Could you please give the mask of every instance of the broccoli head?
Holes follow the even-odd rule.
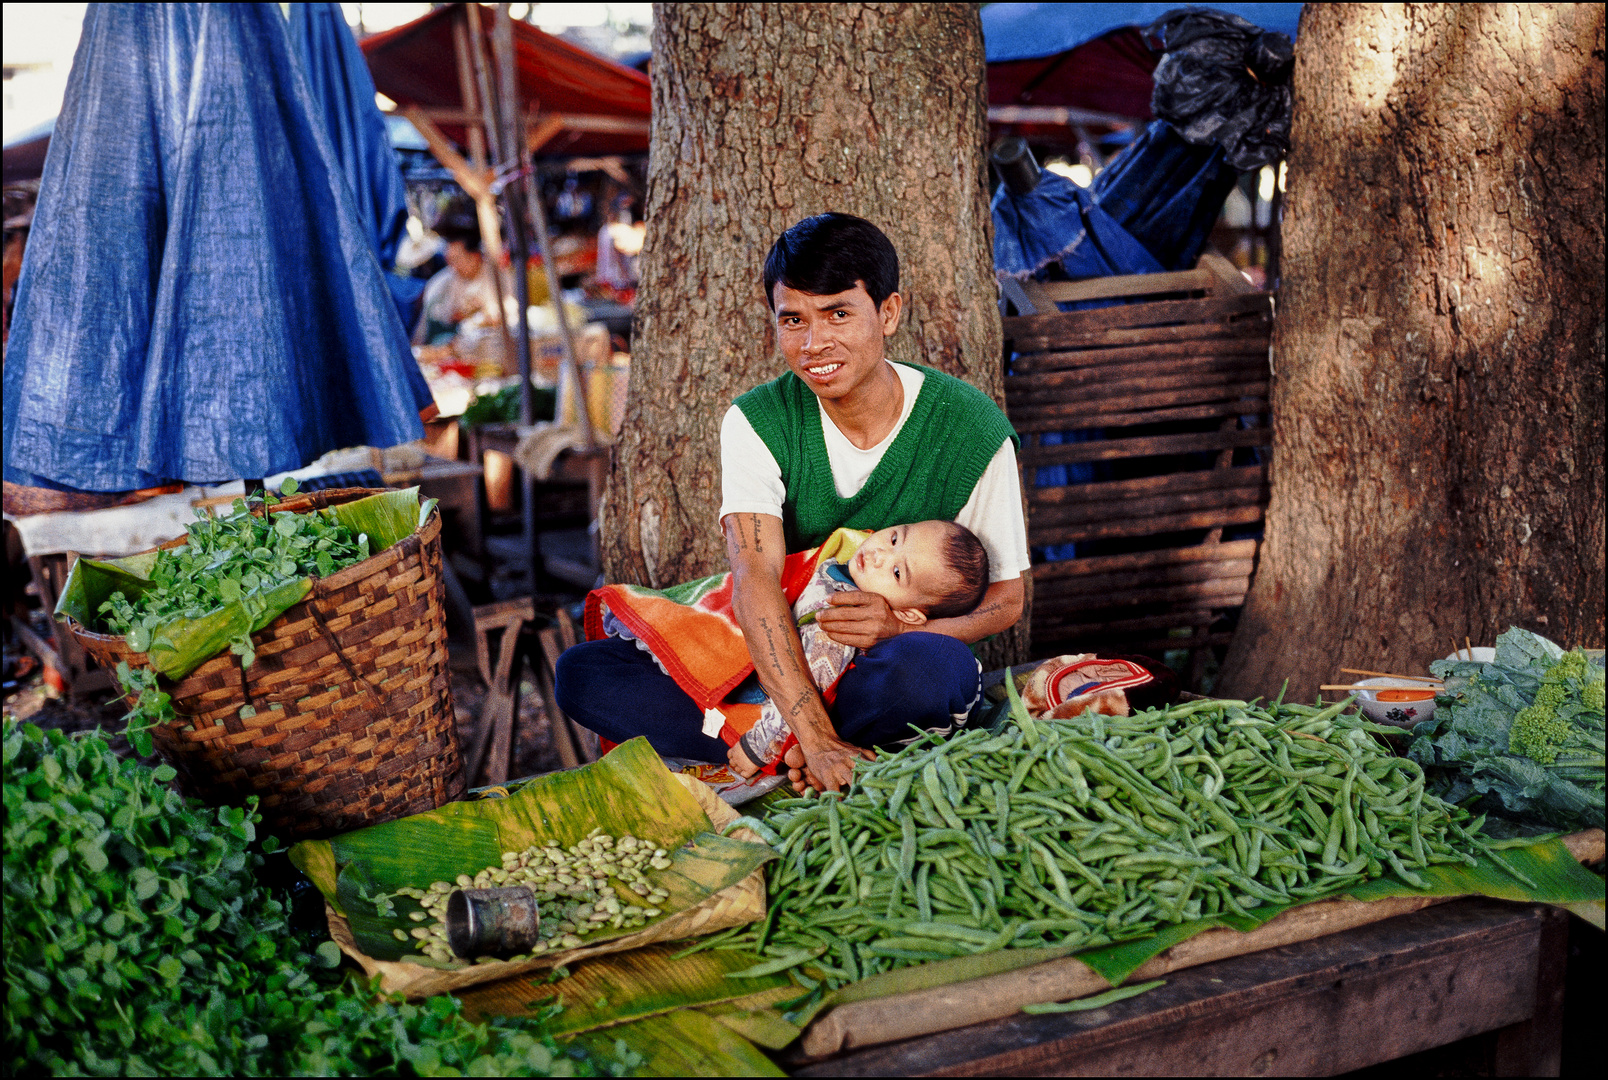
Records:
[[[1569,679],[1583,680],[1587,674],[1588,666],[1585,655],[1577,650],[1563,654],[1546,672],[1543,681],[1549,684],[1560,684]]]
[[[1605,702],[1605,683],[1603,675],[1599,675],[1596,679],[1586,685],[1582,691],[1581,696],[1582,703],[1587,707],[1599,713],[1604,712]]]
[[[1570,724],[1556,716],[1556,707],[1543,704],[1538,702],[1516,713],[1509,732],[1509,752],[1527,757],[1541,764],[1552,764],[1556,759],[1559,751],[1572,732]]]
[[[1549,713],[1556,711],[1567,700],[1568,692],[1565,684],[1548,682],[1543,684],[1538,690],[1534,699],[1534,706],[1544,707]]]

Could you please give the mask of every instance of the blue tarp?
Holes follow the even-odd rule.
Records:
[[[1060,259],[1069,277],[1077,278],[1156,272],[1166,269],[1149,252],[1101,207],[1093,193],[1054,173],[1044,172],[1034,190],[1017,196],[1003,183],[996,190],[991,207],[994,223],[994,260],[996,272],[1020,279],[1036,274]]]
[[[365,58],[337,3],[299,3],[290,6],[289,27],[291,44],[323,118],[325,132],[347,178],[360,220],[368,227],[370,242],[383,270],[392,271],[405,229],[407,210],[403,180],[392,142],[393,128],[377,106],[375,85]],[[385,278],[405,329],[411,329],[426,282],[389,273]],[[431,391],[415,364],[408,365],[409,382],[421,407],[432,402]],[[397,119],[422,143],[423,139],[404,118]]]
[[[368,229],[382,268],[391,269],[403,235],[407,214],[403,182],[391,146],[386,120],[375,103],[375,86],[363,55],[337,3],[300,3],[291,5],[288,26],[292,51],[300,62],[334,152],[352,188],[358,216]]]
[[[330,449],[361,444],[390,446],[422,436],[411,353],[379,263],[308,79],[296,61],[287,22],[276,4],[91,4],[50,149],[21,277],[4,378],[4,469],[7,482],[92,491],[122,491],[176,481],[211,483],[296,469]]]
[[[1193,267],[1239,175],[1226,161],[1225,149],[1215,143],[1199,147],[1184,140],[1171,125],[1158,119],[1147,126],[1143,133],[1094,179],[1090,192],[1099,207],[1168,271]]]
[[[1214,144],[1202,147],[1187,143],[1165,121],[1155,121],[1084,190],[1062,176],[1045,172],[1032,192],[1016,196],[1002,183],[993,202],[995,272],[1020,279],[1042,272],[1057,260],[1067,276],[1074,279],[1179,269],[1193,266],[1238,175],[1225,161],[1223,148]]]
[[[1147,27],[1166,13],[1190,6],[1176,3],[995,3],[984,6],[981,15],[987,63],[1048,57],[1072,49],[1125,26]],[[1220,3],[1208,5],[1211,9],[1231,12],[1267,30],[1282,32],[1294,41],[1302,4],[1296,3]]]

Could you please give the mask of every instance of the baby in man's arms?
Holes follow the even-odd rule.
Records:
[[[845,561],[824,560],[792,607],[810,674],[830,705],[838,679],[854,660],[857,650],[830,639],[815,619],[834,593],[858,589],[885,598],[895,618],[914,631],[930,620],[957,617],[971,612],[981,600],[990,581],[987,551],[971,531],[951,521],[929,520],[885,528],[869,535]],[[758,720],[731,748],[728,760],[734,770],[744,777],[777,765],[788,748],[791,732],[769,697],[763,699]]]

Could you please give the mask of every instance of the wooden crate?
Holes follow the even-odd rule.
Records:
[[[1260,544],[1255,538],[1223,542],[1224,528],[1260,525],[1269,498],[1267,461],[1234,463],[1236,449],[1271,447],[1269,343],[1273,316],[1273,296],[1255,290],[1221,256],[1207,255],[1195,270],[1064,283],[1008,283],[1003,293],[1020,314],[1004,319],[1007,413],[1023,440],[1022,463],[1028,506],[1029,544],[1035,548],[1072,542],[1098,553],[1063,561],[1035,561],[1032,627],[1034,655],[1095,649],[1155,654],[1180,647],[1191,652],[1190,683],[1197,681],[1208,647],[1226,645],[1228,635],[1211,627],[1244,601]],[[1039,487],[1034,480],[1041,465],[1099,463],[1114,476],[1095,482]],[[1126,303],[1081,311],[1059,312],[1056,302],[1123,298]],[[1045,444],[1047,432],[1097,432],[1090,441]]]

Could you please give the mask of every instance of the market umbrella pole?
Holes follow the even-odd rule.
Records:
[[[482,102],[485,127],[500,167],[524,162],[514,120],[516,93],[513,76],[512,35],[508,5],[501,4],[494,30],[493,47],[499,82],[494,92],[483,51],[479,10],[474,4],[466,8],[471,30],[472,54]],[[511,268],[516,304],[516,350],[520,387],[520,423],[527,428],[535,422],[528,317],[529,300],[528,241],[516,191],[524,181],[517,170],[501,193],[508,226],[512,257]],[[521,469],[522,536],[532,596],[537,593],[541,564],[536,542],[535,480],[528,470]]]
[[[485,123],[485,109],[491,108],[491,102],[480,103],[468,47],[473,40],[478,52],[479,40],[478,6],[473,4],[460,6],[452,28],[460,97],[463,112],[469,115],[481,114],[482,124],[469,123],[465,125],[473,173],[479,182],[473,191],[466,190],[475,199],[477,219],[490,265],[490,274],[496,291],[498,315],[497,324],[506,356],[512,344],[506,320],[504,299],[508,294],[500,266],[503,247],[494,195],[483,178],[487,177],[486,139],[489,134],[494,140],[494,125]],[[464,22],[472,20],[474,31],[473,36]]]

